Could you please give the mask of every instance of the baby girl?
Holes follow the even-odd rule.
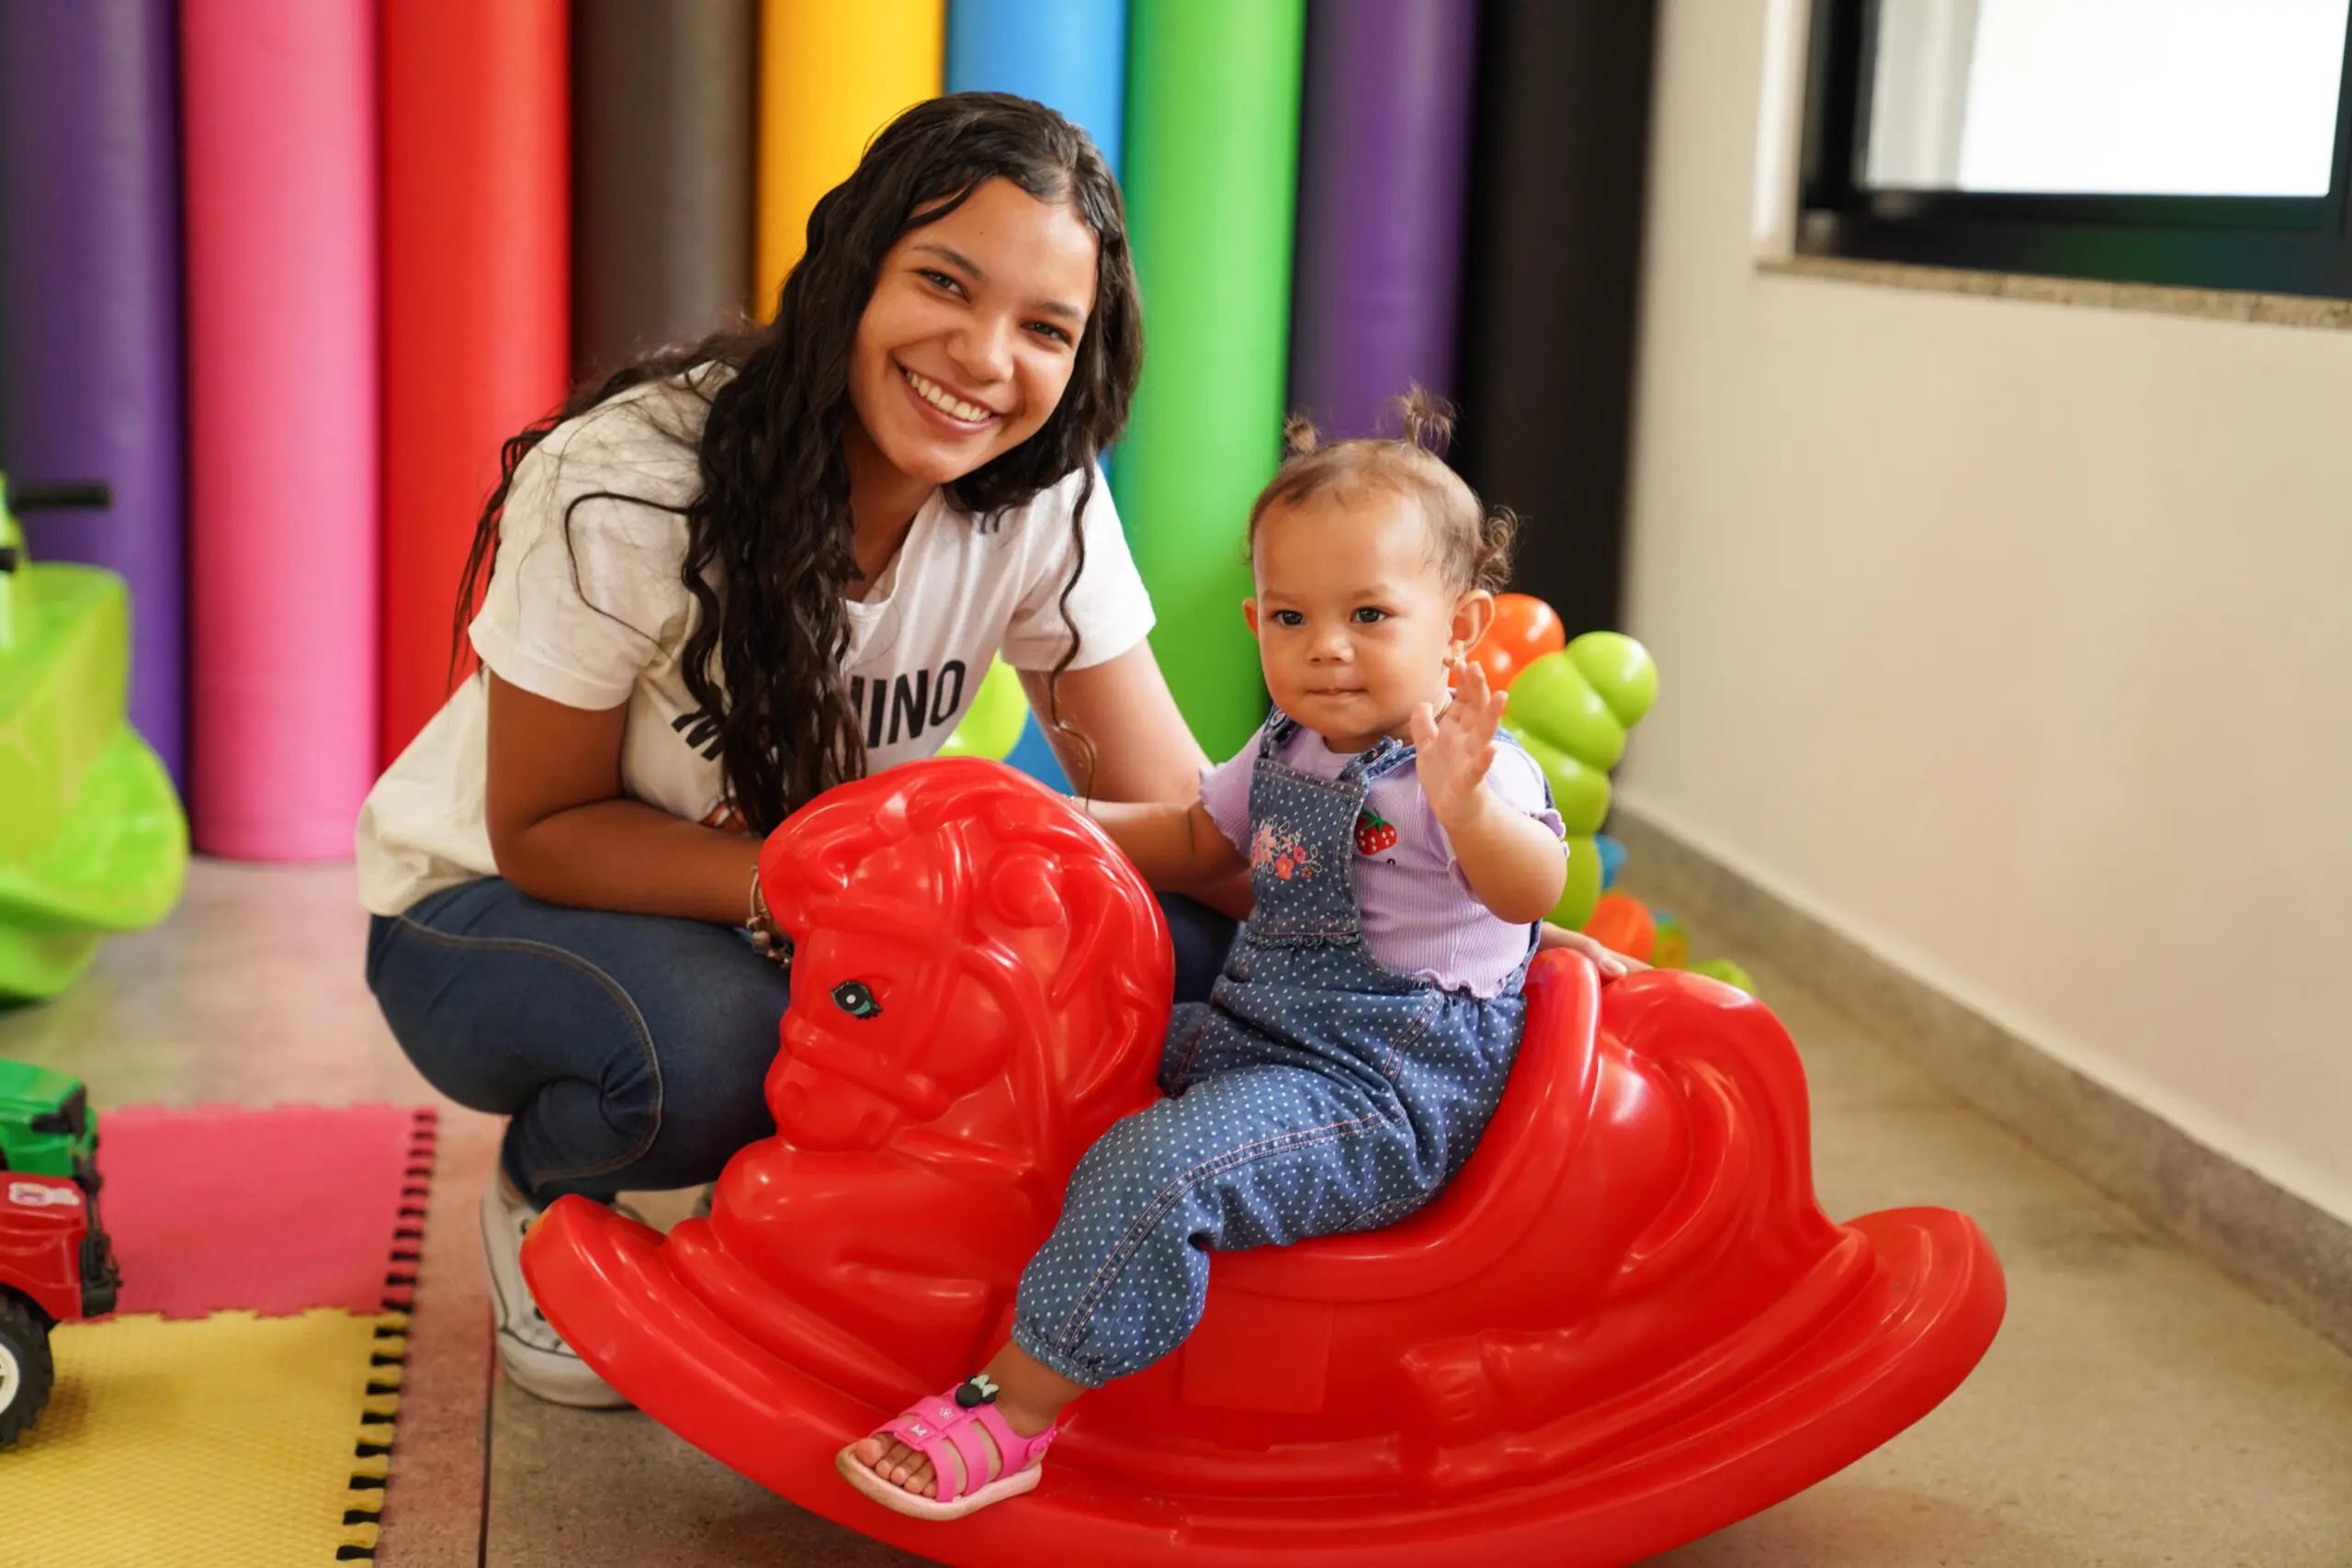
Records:
[[[978,1373],[841,1452],[840,1470],[860,1490],[899,1513],[948,1519],[1033,1488],[1063,1408],[1086,1391],[1153,1364],[1184,1341],[1204,1311],[1211,1254],[1387,1225],[1427,1203],[1464,1165],[1500,1098],[1524,1025],[1523,979],[1541,920],[1563,893],[1564,834],[1540,769],[1498,727],[1504,701],[1465,655],[1487,627],[1506,573],[1511,526],[1430,451],[1446,422],[1419,393],[1406,402],[1406,438],[1315,445],[1312,430],[1294,423],[1291,457],[1255,503],[1249,525],[1255,594],[1245,605],[1275,710],[1247,749],[1204,773],[1195,804],[1093,807],[1097,820],[1155,887],[1189,891],[1250,868],[1256,901],[1209,1002],[1176,1008],[1164,1047],[1160,1101],[1113,1126],[1075,1168],[1057,1225],[1021,1277],[1011,1340]]]

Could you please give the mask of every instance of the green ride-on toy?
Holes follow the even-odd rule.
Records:
[[[97,1129],[83,1086],[62,1072],[0,1061],[0,1450],[27,1429],[47,1403],[55,1376],[49,1335],[56,1324],[113,1311],[121,1278],[98,1211]]]
[[[19,487],[0,479],[0,1005],[55,997],[82,976],[106,936],[152,926],[172,909],[182,889],[188,853],[187,818],[161,761],[125,720],[130,647],[127,590],[116,574],[83,565],[31,562],[17,511],[109,505],[103,485]]]

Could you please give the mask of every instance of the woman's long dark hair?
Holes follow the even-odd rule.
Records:
[[[1049,677],[1049,692],[1078,649],[1068,602],[1085,560],[1081,516],[1099,479],[1093,461],[1124,427],[1143,354],[1140,310],[1119,191],[1098,151],[1078,127],[1043,105],[1001,94],[956,94],[910,107],[876,136],[853,175],[817,203],[808,226],[806,253],[786,279],[774,321],[650,355],[587,387],[503,446],[501,479],[483,509],[461,581],[452,658],[463,656],[466,626],[494,566],[502,515],[517,465],[559,424],[632,388],[716,364],[735,373],[714,391],[696,445],[702,493],[683,511],[689,536],[681,574],[700,612],[682,654],[682,673],[698,705],[716,721],[725,782],[745,827],[762,835],[820,792],[865,772],[865,743],[841,666],[849,642],[842,594],[856,572],[844,434],[851,346],[886,254],[905,232],[951,213],[984,181],[1001,176],[1038,199],[1065,203],[1099,240],[1096,298],[1063,399],[1035,434],[945,488],[949,502],[984,525],[1080,468],[1086,473],[1071,525],[1075,558],[1060,601],[1071,640]]]

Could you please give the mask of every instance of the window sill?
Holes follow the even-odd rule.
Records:
[[[2034,275],[1996,273],[1823,256],[1799,255],[1759,260],[1757,270],[1761,274],[2068,306],[2107,309],[2294,327],[2352,330],[2352,299],[2120,283]]]

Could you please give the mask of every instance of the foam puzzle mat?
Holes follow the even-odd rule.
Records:
[[[330,1305],[364,1315],[409,1306],[436,1124],[435,1111],[387,1105],[245,1107],[211,1105],[187,1109],[130,1108],[100,1112],[102,1211],[125,1277],[119,1311],[184,1318],[238,1308],[281,1315]]]
[[[381,1105],[333,1108],[294,1106],[102,1111],[100,1211],[125,1275],[118,1314],[54,1330],[55,1392],[28,1434],[0,1452],[0,1568],[286,1568],[374,1557],[435,1151],[435,1111]]]
[[[400,1314],[360,1315],[324,1308],[279,1319],[232,1312],[187,1322],[143,1315],[60,1326],[52,1341],[59,1380],[51,1404],[30,1433],[0,1454],[0,1568],[287,1568],[372,1557],[405,1345]]]

